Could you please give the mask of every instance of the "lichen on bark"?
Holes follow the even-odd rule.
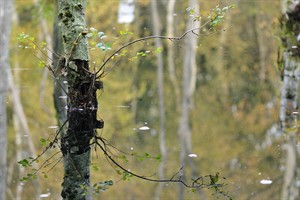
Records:
[[[86,1],[78,0],[59,0],[59,12],[58,14],[59,24],[62,30],[63,36],[62,34],[64,46],[66,56],[69,56],[69,60],[76,60],[76,59],[88,61],[89,60],[88,47],[88,43],[87,38],[83,37],[82,33],[87,30],[85,19],[85,15]]]
[[[64,58],[61,64],[68,83],[67,106],[67,111],[68,125],[66,133],[61,135],[61,149],[64,159],[64,180],[62,184],[63,189],[61,194],[64,199],[80,200],[84,199],[88,199],[91,195],[89,191],[90,185],[90,142],[96,133],[95,129],[102,128],[104,124],[102,120],[97,120],[97,116],[98,104],[96,96],[96,91],[103,88],[102,82],[95,80],[95,74],[89,72],[89,55],[87,39],[85,36],[86,30],[85,14],[86,0],[58,0],[58,6],[59,10],[58,15],[58,19],[64,46]]]

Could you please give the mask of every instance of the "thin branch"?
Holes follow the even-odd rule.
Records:
[[[188,30],[182,34],[182,35],[178,37],[160,36],[150,36],[138,39],[135,40],[126,44],[118,49],[109,56],[103,63],[99,69],[96,73],[96,75],[101,71],[108,62],[109,61],[118,53],[125,48],[139,42],[151,39],[167,39],[172,41],[176,40],[178,41],[183,39],[187,34],[192,33],[198,36],[200,36],[200,34],[195,34],[195,32],[193,31],[199,30],[211,22],[209,21],[208,21],[202,25],[202,26]],[[98,78],[97,79],[101,77],[100,75],[96,77]]]
[[[47,150],[53,147],[53,146],[57,141],[59,133],[60,133],[68,121],[70,119],[67,119],[62,125],[58,131],[57,131],[55,136],[54,138],[50,143],[43,151],[43,152],[36,157],[36,158],[31,161],[31,163],[35,162],[36,160],[40,158],[43,154],[45,154]]]
[[[190,185],[186,183],[180,179],[174,179],[173,180],[174,176],[170,179],[161,180],[148,178],[144,176],[136,174],[136,173],[129,171],[122,166],[112,158],[101,144],[100,144],[97,139],[96,143],[101,149],[107,158],[118,167],[124,171],[125,172],[131,175],[141,179],[153,182],[158,182],[167,183],[172,182],[176,183],[180,183],[187,187],[188,188],[208,187],[211,185],[209,184],[198,185],[196,186]],[[104,138],[98,138],[103,144],[105,147],[105,141],[102,139]]]

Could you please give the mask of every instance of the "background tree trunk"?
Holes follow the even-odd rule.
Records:
[[[179,135],[180,153],[179,160],[180,158],[180,164],[183,168],[181,171],[180,175],[183,180],[185,179],[185,170],[187,161],[188,159],[192,172],[192,177],[197,177],[198,170],[196,168],[193,159],[193,157],[189,157],[190,154],[192,154],[191,131],[190,126],[190,110],[193,105],[192,100],[193,94],[195,90],[197,70],[196,61],[196,55],[198,39],[195,35],[191,34],[185,37],[184,42],[185,42],[184,51],[183,76],[182,83],[181,116],[179,124],[178,135]],[[193,18],[190,18],[187,23],[186,30],[188,30],[194,27],[200,27],[200,21],[194,21]],[[199,13],[199,5],[197,0],[189,0],[189,6],[195,10],[195,13]],[[184,199],[184,186],[180,184],[179,187],[178,199],[180,200]],[[200,189],[201,196],[205,199],[204,193]]]
[[[180,93],[178,81],[176,74],[174,59],[175,61],[174,42],[175,41],[167,41],[168,48],[167,55],[167,60],[169,72],[169,76],[174,90],[176,102],[176,108],[179,108],[180,104]],[[167,36],[171,36],[169,37],[175,36],[174,26],[175,28],[174,19],[174,12],[175,8],[176,0],[169,0],[167,3],[167,11],[166,24],[166,28]]]
[[[165,171],[167,155],[166,145],[165,138],[165,117],[164,96],[164,90],[163,63],[163,59],[162,54],[158,54],[156,55],[157,59],[157,80],[158,90],[159,106],[158,110],[159,110],[160,125],[159,136],[161,158],[161,162],[159,168],[159,179],[164,179],[165,175]],[[155,36],[161,35],[161,28],[162,24],[160,22],[157,5],[157,1],[156,0],[152,0],[151,3],[151,7],[152,21],[154,33]],[[160,194],[163,188],[164,183],[159,183],[155,195],[154,199],[160,199]],[[155,42],[155,48],[162,48],[162,44],[160,39],[156,39]]]
[[[7,74],[8,80],[9,89],[11,93],[12,98],[14,123],[16,134],[16,143],[18,143],[18,138],[19,138],[22,131],[22,135],[26,135],[26,139],[22,146],[22,144],[21,140],[20,143],[20,149],[17,149],[17,158],[16,162],[20,160],[19,158],[20,158],[21,151],[24,151],[23,146],[24,145],[28,154],[32,156],[32,157],[36,157],[37,153],[36,149],[32,140],[32,136],[29,128],[27,120],[21,101],[19,91],[15,85],[14,83],[14,79],[10,70],[9,70]],[[39,177],[35,180],[33,180],[33,183],[36,195],[36,199],[39,199],[40,191]],[[20,191],[17,194],[16,198],[21,198],[22,188],[22,186],[18,185],[17,191]],[[20,177],[24,175],[23,172],[25,171],[19,165],[20,169],[19,174]],[[35,163],[33,163],[33,166],[35,166]]]
[[[0,199],[6,199],[6,180],[7,158],[7,135],[6,137],[7,129],[7,119],[6,104],[7,86],[8,88],[7,81],[7,72],[9,68],[9,46],[11,27],[11,18],[13,10],[13,1],[0,0],[0,26],[1,30],[0,43],[1,48],[0,49],[0,108],[0,144],[1,148],[0,155]]]

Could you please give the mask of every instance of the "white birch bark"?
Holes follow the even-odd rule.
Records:
[[[297,141],[296,131],[295,127],[297,123],[298,118],[296,114],[297,109],[298,91],[300,71],[300,63],[290,60],[289,53],[285,51],[284,55],[285,65],[283,83],[281,92],[280,109],[280,119],[282,127],[283,132],[287,132],[287,139],[284,150],[286,151],[285,169],[284,180],[281,199],[284,200],[296,200],[299,195],[299,189],[296,185],[296,178],[299,171],[298,162],[299,156],[297,152],[297,145],[295,141]]]
[[[17,124],[16,125],[16,136],[18,139],[20,132],[18,131],[21,131],[23,136],[27,136],[24,138],[26,138],[24,144],[27,146],[29,154],[33,157],[37,157],[37,152],[34,145],[32,138],[32,137],[28,124],[27,120],[21,101],[19,93],[15,86],[12,74],[10,70],[7,71],[8,79],[9,89],[11,93],[13,106],[14,120]],[[36,194],[36,199],[39,199],[40,189],[39,178],[37,178],[37,179],[33,181],[34,187]],[[20,169],[20,176],[22,176],[22,169]],[[21,188],[18,188],[18,191],[21,192]],[[20,143],[20,147],[23,146]],[[21,148],[20,151],[22,150]]]
[[[286,132],[286,143],[284,146],[286,151],[285,162],[285,168],[282,192],[281,197],[282,200],[294,200],[299,199],[300,193],[299,187],[297,187],[297,178],[300,172],[299,165],[299,157],[297,149],[297,124],[298,119],[297,115],[298,111],[298,107],[297,103],[298,99],[298,92],[300,73],[300,58],[299,53],[295,52],[295,49],[299,51],[299,42],[296,38],[298,37],[300,26],[300,19],[295,16],[299,16],[300,1],[296,0],[289,1],[285,0],[282,0],[283,21],[282,21],[286,34],[281,36],[286,39],[283,42],[284,49],[283,58],[284,63],[283,80],[281,92],[280,109],[280,119],[283,132]],[[288,23],[293,25],[291,29],[290,26],[284,26]]]
[[[0,87],[0,143],[1,148],[0,155],[0,199],[6,199],[6,180],[7,158],[7,119],[6,104],[7,86],[8,88],[7,81],[7,73],[9,66],[9,44],[11,28],[11,20],[13,5],[13,1],[11,0],[8,1],[4,0],[0,0],[0,28],[1,30],[0,41]]]
[[[64,61],[61,65],[67,72],[67,79],[69,87],[68,94],[68,108],[67,112],[68,120],[68,127],[66,133],[61,136],[61,150],[63,154],[64,168],[64,179],[62,185],[62,191],[61,195],[63,199],[81,200],[82,199],[91,199],[90,186],[90,143],[95,133],[95,129],[103,128],[104,122],[97,119],[97,115],[98,103],[96,95],[96,91],[102,88],[102,82],[94,80],[89,71],[89,57],[88,42],[85,34],[87,27],[85,19],[86,1],[68,0],[58,0],[58,20],[63,40],[64,50],[65,56]]]
[[[38,35],[39,41],[43,41],[46,42],[47,46],[48,49],[52,49],[52,41],[50,32],[47,25],[47,22],[44,17],[42,12],[42,8],[40,7],[39,6],[38,13],[38,18],[40,26],[40,29],[38,29]],[[45,88],[49,72],[48,68],[44,68],[43,73],[40,84],[40,102],[42,109],[43,107],[45,111],[49,112],[49,110],[44,104],[45,92]],[[48,50],[46,50],[46,59],[45,57],[46,64],[51,65],[52,59],[52,52]],[[40,0],[34,0],[34,4],[38,7]],[[42,56],[42,52],[38,52],[38,55],[36,56],[40,57]]]
[[[158,87],[159,109],[159,120],[160,118],[159,140],[161,156],[161,162],[159,168],[159,179],[164,179],[165,175],[165,168],[167,156],[166,144],[165,139],[165,117],[164,96],[164,89],[163,68],[163,61],[162,54],[157,54],[157,83]],[[157,1],[155,0],[151,0],[151,5],[152,21],[154,33],[154,35],[161,35],[161,32],[160,27],[162,26],[161,21],[159,17],[157,5]],[[156,191],[154,199],[160,199],[160,194],[163,188],[164,183],[159,183]],[[160,39],[156,39],[155,42],[155,48],[161,48],[162,44]]]
[[[175,60],[174,43],[171,41],[167,41],[168,49],[167,55],[167,59],[169,74],[170,79],[173,86],[174,91],[175,95],[176,103],[176,108],[178,108],[180,104],[180,92],[179,87],[178,80],[176,76],[175,64],[174,61]],[[176,0],[169,0],[167,3],[167,9],[166,28],[167,36],[171,37],[175,35],[174,28],[175,27],[174,20],[174,12],[175,8]]]
[[[184,40],[185,44],[184,49],[184,55],[182,87],[182,92],[181,113],[180,122],[178,132],[180,148],[180,153],[179,157],[180,161],[180,164],[183,168],[180,174],[182,180],[184,180],[186,175],[185,169],[188,161],[191,168],[193,177],[197,177],[197,171],[194,163],[193,158],[189,157],[192,152],[191,134],[190,125],[190,110],[192,106],[192,98],[195,90],[197,69],[196,61],[196,57],[198,38],[194,35],[191,34],[186,36]],[[188,30],[194,27],[200,27],[200,21],[195,21],[191,18],[188,22],[186,28]],[[195,13],[199,13],[199,3],[195,0],[189,0],[189,6],[195,10]],[[178,199],[180,200],[184,199],[184,185],[179,185]],[[204,194],[200,189],[199,191],[202,199],[206,199]]]

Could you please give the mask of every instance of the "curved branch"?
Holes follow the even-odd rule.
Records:
[[[97,137],[97,139],[95,142],[101,149],[106,157],[108,159],[118,167],[125,172],[135,177],[145,180],[153,182],[166,183],[171,183],[169,182],[176,183],[180,183],[184,185],[185,187],[190,188],[214,188],[221,194],[225,195],[225,193],[219,190],[218,187],[221,187],[225,184],[216,184],[212,182],[212,183],[207,184],[203,183],[203,179],[206,177],[210,177],[212,175],[205,176],[201,176],[194,180],[193,179],[191,184],[189,184],[187,183],[180,179],[182,178],[180,176],[179,179],[174,179],[174,177],[184,168],[182,167],[180,168],[178,172],[177,172],[169,179],[161,179],[163,180],[149,178],[135,173],[127,170],[121,165],[110,156],[112,155],[109,155],[105,147],[103,147],[106,146],[106,143],[104,139],[100,137]],[[105,146],[102,146],[99,142],[98,140],[100,140],[103,144]]]
[[[196,36],[200,36],[202,34],[198,34],[194,32],[197,30],[199,30],[211,22],[209,21],[205,23],[202,26],[188,30],[182,34],[183,35],[177,37],[161,36],[150,36],[138,39],[135,40],[126,44],[118,49],[109,56],[103,63],[99,69],[96,73],[96,75],[100,72],[109,61],[118,53],[125,48],[130,46],[136,43],[147,40],[152,39],[168,39],[172,41],[177,40],[182,40],[187,34],[192,33],[196,35]],[[97,79],[100,78],[103,73],[102,73],[96,77]]]

